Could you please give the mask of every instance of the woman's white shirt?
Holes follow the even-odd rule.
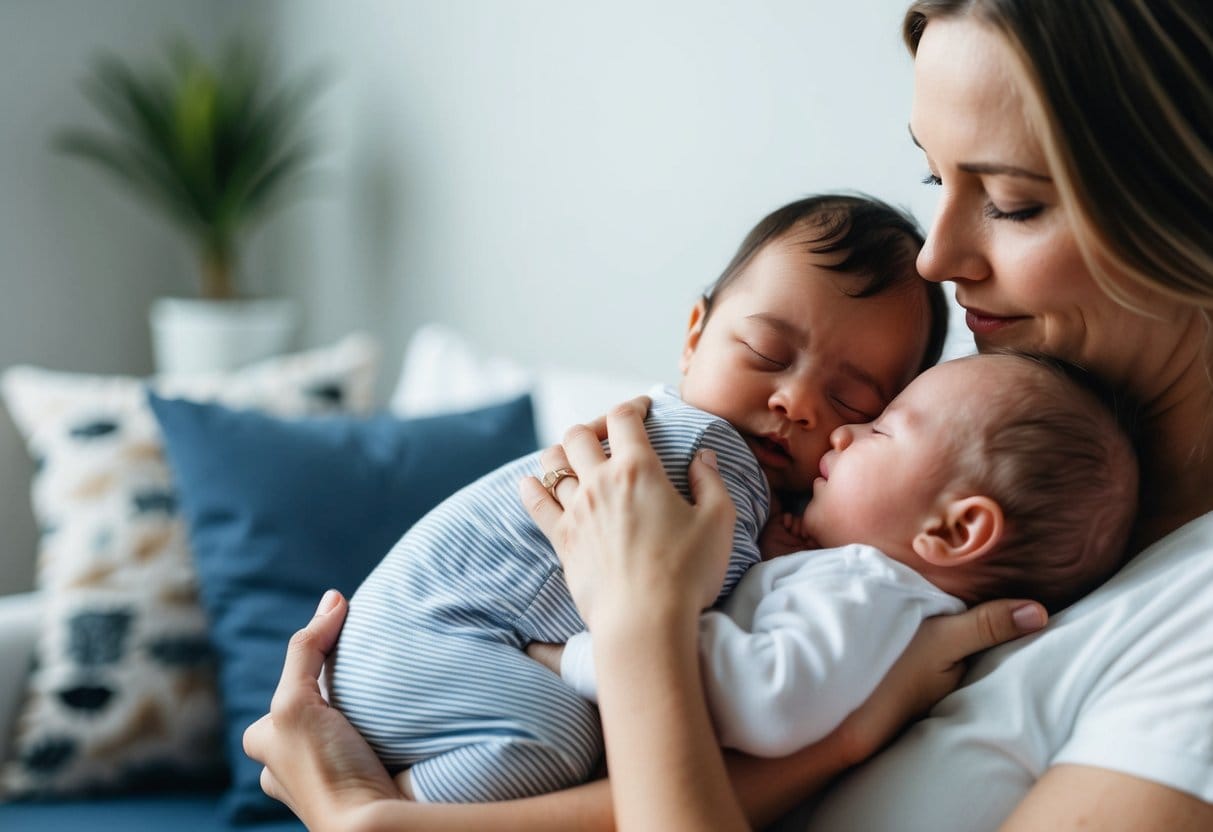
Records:
[[[1136,557],[1105,585],[1054,617],[1044,632],[987,652],[975,661],[963,685],[891,747],[839,782],[816,807],[808,804],[785,819],[779,828],[840,831],[995,830],[1049,767],[1064,763],[1106,768],[1156,782],[1213,802],[1213,516],[1212,512],[1187,524]]]

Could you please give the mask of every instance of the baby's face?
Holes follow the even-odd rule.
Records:
[[[873,422],[840,426],[831,436],[831,448],[820,460],[820,476],[813,482],[813,494],[804,514],[804,530],[822,548],[858,543],[875,546],[896,559],[912,564],[917,559],[911,547],[914,536],[930,525],[940,506],[952,496],[947,489],[961,478],[962,435],[974,416],[970,403],[979,403],[993,382],[990,363],[978,358],[949,362],[930,369],[915,379]]]
[[[717,298],[705,325],[701,314],[693,315],[681,363],[681,395],[686,402],[721,417],[737,428],[758,460],[774,490],[803,491],[812,483],[832,432],[842,424],[872,419],[911,378],[922,360],[928,329],[925,291],[916,286],[895,289],[876,297],[855,298],[845,295],[846,277],[822,267],[825,260],[791,241],[775,240],[758,253],[741,277]]]

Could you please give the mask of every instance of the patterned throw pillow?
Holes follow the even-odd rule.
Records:
[[[331,347],[269,360],[228,374],[152,379],[67,374],[26,367],[11,368],[0,379],[4,399],[37,464],[32,492],[35,516],[42,529],[36,573],[45,608],[30,685],[18,722],[11,758],[0,771],[0,793],[6,798],[90,793],[222,780],[224,773],[214,659],[197,593],[197,578],[162,448],[161,432],[145,398],[148,384],[161,396],[211,401],[283,415],[302,415],[338,410],[367,411],[372,403],[377,351],[368,337],[356,334]]]

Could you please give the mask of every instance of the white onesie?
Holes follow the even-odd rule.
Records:
[[[1071,764],[1107,769],[1164,785],[1213,803],[1213,512],[1192,521],[1138,555],[1100,588],[1053,617],[1044,631],[987,651],[974,661],[961,687],[881,754],[834,785],[815,812],[811,803],[785,820],[778,829],[841,832],[974,832],[996,829],[1051,766]]]
[[[785,756],[826,736],[873,692],[927,617],[964,611],[965,604],[927,581],[922,575],[871,547],[855,544],[837,548],[807,551],[781,557],[752,566],[719,610],[705,612],[700,619],[701,664],[708,703],[721,745],[755,755]],[[597,698],[590,635],[584,632],[569,639],[562,659],[561,676],[585,697]]]

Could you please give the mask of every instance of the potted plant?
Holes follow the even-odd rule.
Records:
[[[283,203],[314,156],[314,145],[303,132],[306,113],[323,80],[315,71],[288,83],[274,83],[266,57],[245,40],[229,41],[217,62],[207,62],[187,43],[179,39],[169,46],[167,66],[137,69],[112,55],[101,56],[81,87],[108,124],[108,131],[80,128],[61,131],[54,143],[59,150],[95,163],[152,204],[191,239],[199,255],[199,299],[161,298],[152,305],[151,322],[157,370],[168,373],[225,369],[283,351],[288,345],[297,324],[297,310],[288,300],[248,299],[237,290],[239,244],[251,227]]]

